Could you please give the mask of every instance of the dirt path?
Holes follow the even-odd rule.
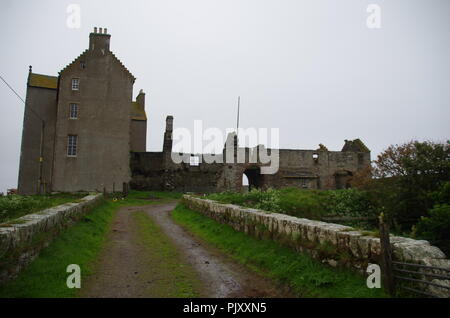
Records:
[[[134,217],[137,212],[144,211],[162,231],[162,232],[181,256],[181,266],[185,266],[187,271],[192,270],[199,281],[197,289],[200,297],[290,297],[287,293],[282,292],[280,288],[268,279],[263,278],[227,257],[217,250],[199,241],[173,222],[169,213],[175,207],[176,203],[157,204],[138,207],[123,207],[117,211],[107,243],[96,266],[95,273],[83,281],[81,297],[161,297],[161,295],[155,292],[155,281],[165,280],[176,285],[176,279],[167,276],[168,274],[162,269],[158,255],[151,252],[139,233],[140,229]]]

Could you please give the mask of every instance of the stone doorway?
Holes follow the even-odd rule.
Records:
[[[250,167],[246,169],[245,169],[243,173],[247,178],[248,180],[248,191],[251,191],[252,189],[256,189],[261,187],[262,183],[262,179],[261,172],[259,167]]]
[[[334,174],[335,180],[335,188],[338,189],[343,189],[350,188],[350,179],[353,174],[352,173],[352,172],[346,170],[342,170],[340,171],[339,171]]]

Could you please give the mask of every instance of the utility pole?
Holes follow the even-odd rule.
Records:
[[[43,157],[44,139],[45,125],[45,121],[41,119],[41,131],[40,142],[39,161],[39,170],[38,189],[38,194],[42,194],[44,192],[45,194],[45,188],[43,192],[43,187],[45,187],[45,185],[43,182],[43,163],[44,159]]]

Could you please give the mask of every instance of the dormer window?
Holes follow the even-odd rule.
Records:
[[[79,90],[79,79],[77,78],[73,78],[72,81],[72,90]]]

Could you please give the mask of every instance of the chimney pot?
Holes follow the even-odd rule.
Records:
[[[103,32],[102,33],[102,28],[100,26],[99,31],[99,33],[102,34]]]
[[[104,28],[104,34],[107,34],[107,28]]]
[[[94,33],[97,33],[97,27],[94,27]]]

